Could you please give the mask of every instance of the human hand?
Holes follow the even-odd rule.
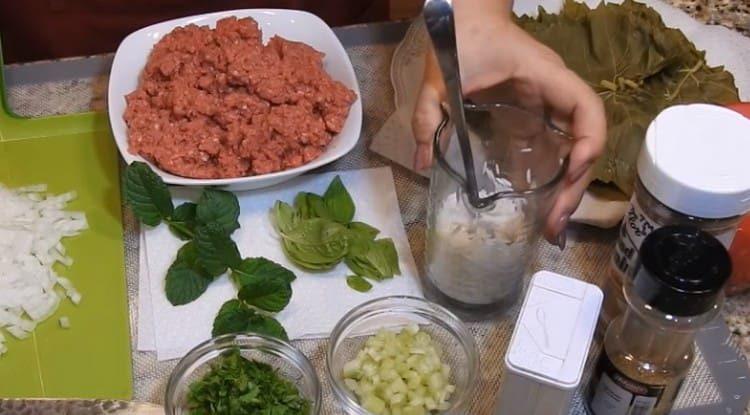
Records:
[[[560,57],[512,23],[509,17],[501,14],[457,9],[456,13],[458,50],[463,90],[468,95],[501,84],[510,89],[518,105],[528,109],[544,111],[557,126],[569,132],[574,140],[569,166],[560,192],[547,218],[544,235],[550,242],[564,248],[565,244],[565,228],[570,216],[576,209],[586,188],[590,182],[593,164],[604,151],[606,136],[606,124],[603,103],[584,81],[567,68]],[[429,168],[432,163],[432,137],[442,117],[440,105],[445,99],[445,91],[440,70],[432,52],[427,54],[423,83],[412,119],[412,126],[417,145],[414,163],[417,170]]]

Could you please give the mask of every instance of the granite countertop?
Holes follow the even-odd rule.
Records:
[[[698,20],[708,24],[713,24],[722,25],[736,30],[746,35],[750,36],[750,0],[665,0],[667,3],[680,8]]]

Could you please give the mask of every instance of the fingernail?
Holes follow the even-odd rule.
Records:
[[[564,215],[560,218],[560,222],[561,226],[557,238],[557,245],[562,252],[565,249],[566,243],[566,230],[567,224],[569,220],[569,215]]]
[[[557,246],[559,247],[560,251],[564,251],[566,244],[566,230],[564,229],[558,234],[557,241]]]
[[[590,168],[592,164],[591,162],[587,162],[581,166],[575,171],[570,175],[570,182],[577,182],[588,170]]]

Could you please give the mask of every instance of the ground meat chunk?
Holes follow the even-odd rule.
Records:
[[[165,36],[155,45],[143,70],[138,88],[126,97],[127,107],[124,116],[128,129],[129,150],[151,161],[164,170],[180,176],[205,179],[236,177],[269,173],[300,166],[313,160],[321,155],[336,133],[340,132],[356,95],[342,84],[330,78],[323,66],[323,54],[308,45],[274,36],[263,46],[261,30],[253,19],[226,18],[218,21],[215,29],[193,25],[177,28]]]

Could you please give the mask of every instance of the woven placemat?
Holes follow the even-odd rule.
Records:
[[[420,269],[423,269],[424,228],[427,200],[427,180],[367,150],[369,140],[393,111],[393,94],[389,77],[390,60],[395,44],[359,46],[348,48],[360,85],[365,114],[361,141],[350,154],[321,170],[344,170],[383,166],[392,166],[403,221],[414,256]],[[583,227],[576,227],[569,230],[568,244],[564,253],[542,241],[533,264],[535,269],[545,269],[599,284],[605,274],[616,232]],[[125,208],[125,255],[133,349],[134,400],[162,403],[168,377],[177,361],[158,362],[154,352],[136,352],[137,326],[137,303],[139,228],[130,211]],[[16,112],[23,115],[37,115],[53,113],[68,113],[102,105],[101,95],[97,93],[105,79],[94,79],[9,88],[9,102]],[[480,350],[481,371],[468,414],[491,415],[496,395],[503,377],[503,359],[518,310],[517,305],[502,321],[469,324]],[[693,408],[711,404],[721,400],[721,395],[704,359],[699,353],[674,409]],[[342,414],[334,402],[325,370],[326,341],[297,341],[293,343],[313,362],[324,389],[324,414]],[[571,414],[584,414],[579,391],[575,397]],[[589,375],[587,371],[582,384],[586,383]],[[595,352],[588,359],[595,359]],[[44,99],[40,99],[40,92],[44,94]],[[592,350],[599,348],[597,343]]]

